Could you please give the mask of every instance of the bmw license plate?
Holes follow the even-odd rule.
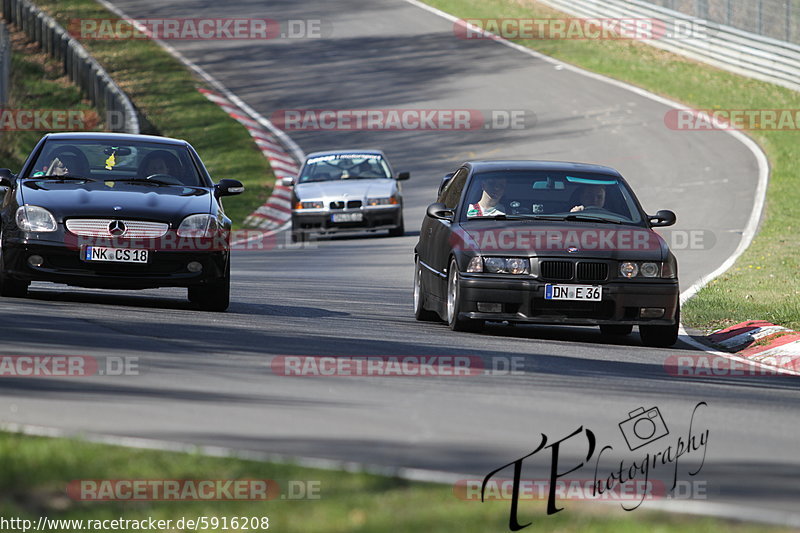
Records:
[[[552,300],[592,301],[602,301],[602,286],[580,285],[561,285],[547,284],[545,287],[545,300]]]
[[[363,219],[363,214],[359,212],[354,213],[336,213],[331,215],[332,219],[332,222],[336,223],[357,222],[361,222]]]
[[[148,263],[149,251],[141,249],[133,249],[115,248],[95,246],[86,246],[83,251],[83,260],[88,261],[115,262],[136,263]]]

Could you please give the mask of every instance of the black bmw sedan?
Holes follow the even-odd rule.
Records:
[[[7,169],[0,169],[0,190],[4,196],[0,217],[0,295],[8,297],[25,297],[31,281],[45,281],[85,287],[124,289],[140,289],[162,287],[188,287],[188,299],[204,310],[223,311],[229,306],[230,258],[229,240],[231,224],[222,207],[221,197],[239,194],[245,189],[237,180],[225,179],[215,184],[194,149],[185,141],[154,136],[101,133],[61,133],[45,135],[36,146],[16,176]]]
[[[677,263],[666,242],[651,228],[675,224],[674,212],[663,210],[652,216],[646,214],[623,177],[613,168],[585,164],[541,161],[469,161],[443,179],[436,204],[429,205],[415,250],[414,295],[415,314],[418,320],[445,320],[453,330],[479,330],[486,321],[499,321],[597,326],[607,335],[628,335],[637,324],[643,344],[650,346],[671,346],[677,339],[679,324],[679,293]]]

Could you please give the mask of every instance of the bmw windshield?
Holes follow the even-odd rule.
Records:
[[[505,219],[510,218],[524,218],[548,220],[562,220],[641,225],[644,220],[634,196],[623,181],[615,177],[601,174],[569,173],[546,171],[495,171],[475,174],[472,178],[465,198],[466,208],[463,212],[462,220],[485,218]]]
[[[355,153],[351,154],[339,154],[314,157],[307,160],[298,179],[298,183],[330,181],[353,179],[391,179],[392,175],[386,162],[380,154]]]

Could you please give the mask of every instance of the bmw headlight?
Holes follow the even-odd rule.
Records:
[[[196,214],[185,217],[177,230],[177,235],[181,237],[209,237],[219,230],[219,226],[215,217],[209,214]]]
[[[55,218],[47,209],[37,206],[23,205],[18,208],[16,212],[16,223],[19,228],[24,231],[37,232],[52,232],[57,230],[57,224]]]
[[[400,203],[397,197],[393,195],[393,196],[389,197],[367,198],[366,203],[367,206],[375,206],[392,205],[396,205]]]
[[[298,210],[307,209],[320,209],[324,208],[324,201],[299,201],[294,204],[294,209]]]
[[[638,264],[633,262],[622,262],[620,266],[619,272],[622,277],[631,278],[635,277],[638,274],[639,270]]]
[[[482,268],[479,269],[481,257],[477,256],[471,260],[467,272],[478,272],[499,273],[521,275],[530,274],[530,260],[526,258],[487,257],[482,259]]]
[[[650,262],[646,262],[641,264],[640,268],[640,272],[642,276],[651,278],[659,276],[660,265]]]
[[[637,277],[650,278],[675,279],[676,275],[676,269],[671,262],[644,262],[626,261],[619,264],[619,276],[626,278],[633,278]]]

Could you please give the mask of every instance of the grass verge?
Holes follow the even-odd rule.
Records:
[[[797,180],[800,172],[800,130],[790,131],[757,131],[747,132],[764,150],[771,163],[771,174],[765,211],[759,234],[746,252],[730,270],[703,289],[682,308],[682,321],[692,327],[708,331],[752,319],[767,320],[800,331],[800,278],[797,274],[800,263],[800,223],[796,217],[800,196]],[[800,109],[800,93],[771,84],[736,75],[635,41],[617,40],[542,40],[518,40],[518,43],[558,59],[632,84],[698,109]],[[425,0],[428,4],[461,18],[564,18],[564,14],[531,0]]]
[[[82,40],[83,45],[105,68],[118,85],[127,93],[146,120],[145,132],[188,140],[195,147],[215,180],[226,178],[240,179],[246,186],[245,194],[225,199],[226,212],[238,228],[246,217],[269,197],[275,178],[267,160],[261,153],[245,128],[200,94],[197,89],[206,85],[178,61],[151,40]],[[53,16],[62,26],[69,28],[70,20],[85,18],[119,18],[91,0],[37,0],[36,4]],[[31,150],[35,141],[20,135],[18,151]],[[36,83],[34,73],[22,72],[16,81],[26,84]],[[29,105],[39,108],[43,105],[34,98]]]
[[[172,532],[179,518],[214,517],[269,517],[269,531],[314,533],[389,532],[397,533],[426,531],[463,533],[507,530],[509,501],[482,502],[458,500],[449,486],[415,482],[363,473],[349,473],[228,458],[214,458],[193,454],[133,449],[74,440],[33,437],[10,433],[0,434],[0,516],[7,518],[17,517],[37,522],[40,516],[68,520],[156,519],[173,521]],[[266,501],[184,501],[150,502],[82,501],[67,496],[66,485],[73,480],[227,480],[264,479],[275,480],[285,496],[291,482],[313,482],[318,489],[318,499],[277,499]],[[731,533],[780,532],[786,529],[648,511],[645,504],[635,512],[623,512],[615,505],[562,502],[565,511],[547,517],[542,502],[522,501],[519,517],[534,524],[525,531],[547,531],[605,533],[656,531],[664,533],[727,531]],[[58,529],[65,532],[80,531],[73,526]]]
[[[6,109],[73,110],[81,110],[100,119],[88,101],[82,100],[79,89],[70,83],[67,77],[63,75],[60,64],[39,51],[37,46],[27,42],[26,36],[21,32],[11,31],[12,54],[11,73],[11,94]],[[43,131],[0,131],[0,168],[9,168],[15,172],[19,170],[35,144],[41,138]],[[102,129],[102,124],[97,125]]]

